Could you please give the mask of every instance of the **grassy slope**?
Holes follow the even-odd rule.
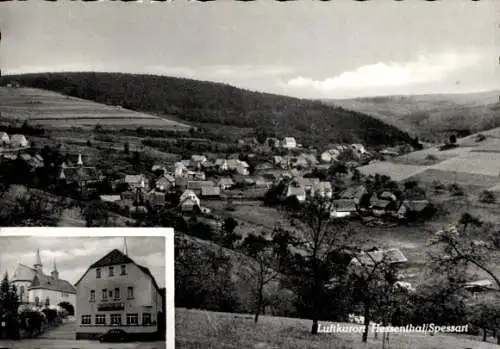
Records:
[[[41,88],[103,103],[123,106],[128,109],[161,115],[170,115],[189,122],[245,127],[260,128],[264,130],[275,130],[280,136],[293,134],[303,141],[348,142],[358,141],[373,145],[382,145],[408,140],[408,136],[399,130],[365,114],[349,111],[336,107],[327,106],[318,101],[311,101],[244,90],[224,84],[169,77],[112,73],[52,73],[50,74],[32,74],[3,77],[0,82],[6,82],[14,79],[20,82],[22,86]]]
[[[381,334],[376,340],[371,332],[367,345],[361,343],[361,334],[320,334],[316,336],[309,335],[311,320],[262,316],[257,324],[252,321],[252,317],[247,315],[191,310],[176,308],[176,321],[175,328],[176,346],[187,349],[196,348],[239,349],[269,349],[273,348],[288,349],[320,348],[337,349],[355,349],[362,348],[369,349],[382,348]],[[410,333],[408,334],[391,334],[389,348],[394,349],[453,349],[460,348],[493,349],[498,347],[497,345],[468,339],[464,336],[452,335],[439,335],[431,336],[420,333]]]
[[[327,104],[340,106],[347,109],[365,113],[367,112],[383,121],[414,134],[419,134],[421,138],[434,138],[443,136],[447,130],[461,130],[466,129],[476,132],[500,126],[499,90],[488,92],[465,94],[422,95],[406,96],[394,96],[337,100],[327,100]]]

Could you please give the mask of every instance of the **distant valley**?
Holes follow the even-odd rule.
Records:
[[[422,140],[434,142],[441,142],[452,133],[472,133],[494,128],[500,126],[500,103],[499,99],[500,91],[489,91],[480,93],[460,94],[448,94],[374,97],[336,100],[325,100],[326,104],[339,106],[346,109],[368,114],[377,118],[382,121],[408,132],[413,136],[417,136]]]

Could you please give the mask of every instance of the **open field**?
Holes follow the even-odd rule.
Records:
[[[361,334],[357,333],[327,334],[309,335],[311,321],[303,319],[263,316],[259,318],[259,322],[255,324],[251,315],[245,314],[233,314],[176,308],[176,321],[175,328],[176,346],[184,349],[199,348],[236,349],[284,349],[301,348],[356,349],[360,348],[371,349],[382,348],[381,334],[375,339],[373,333],[369,334],[368,344],[361,343]],[[494,344],[471,340],[465,336],[437,334],[432,336],[421,333],[408,333],[402,334],[392,333],[390,337],[390,349],[456,349],[461,348],[490,349],[499,348]],[[331,323],[323,322],[327,326]]]
[[[0,112],[3,119],[22,121],[29,120],[31,124],[54,128],[84,127],[91,128],[99,124],[104,127],[133,128],[142,127],[157,129],[185,130],[190,127],[186,124],[149,114],[136,112],[116,106],[112,106],[67,96],[49,91],[31,88],[0,88]]]
[[[473,189],[484,189],[500,185],[500,128],[482,132],[487,138],[481,142],[475,142],[476,134],[459,139],[457,148],[441,151],[436,147],[425,149],[400,156],[390,160],[370,164],[359,168],[360,172],[367,175],[377,173],[390,176],[393,180],[402,181],[413,179],[429,183],[435,180],[448,184],[455,182],[463,186]]]

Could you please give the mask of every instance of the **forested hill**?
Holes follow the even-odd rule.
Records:
[[[321,102],[250,91],[237,88],[224,84],[187,79],[150,75],[140,75],[116,73],[37,73],[2,77],[0,83],[5,84],[13,80],[19,82],[21,86],[45,89],[97,102],[121,106],[128,109],[160,115],[170,115],[191,123],[204,123],[253,128],[280,136],[294,136],[306,144],[313,142],[362,142],[369,145],[390,145],[409,141],[409,136],[395,127],[362,113],[349,111],[339,107],[325,105]]]

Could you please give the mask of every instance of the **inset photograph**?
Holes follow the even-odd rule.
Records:
[[[166,259],[165,236],[146,236],[70,237],[52,236],[38,236],[0,236],[0,270],[2,277],[0,288],[0,346],[14,348],[108,348],[110,344],[114,347],[125,348],[166,348],[166,294],[165,281]]]

